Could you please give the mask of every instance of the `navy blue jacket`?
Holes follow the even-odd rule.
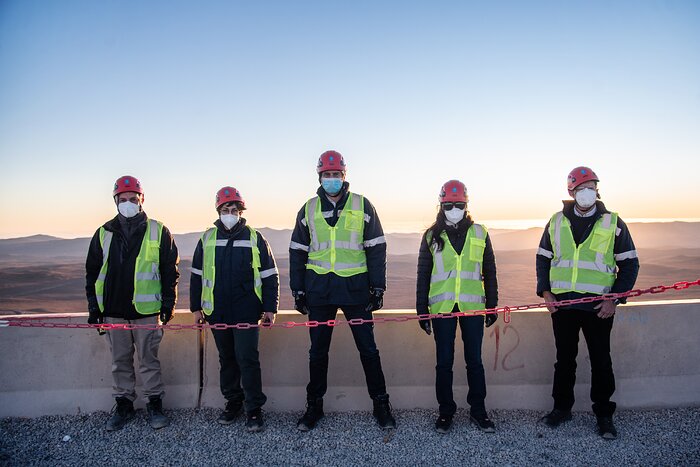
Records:
[[[242,218],[231,230],[227,230],[220,220],[215,221],[217,244],[215,254],[216,271],[214,291],[214,309],[212,314],[206,318],[207,322],[232,324],[243,323],[255,323],[260,319],[263,312],[277,312],[279,296],[279,283],[278,274],[273,255],[266,241],[259,231],[257,237],[257,245],[260,252],[260,270],[262,281],[262,304],[255,293],[252,263],[252,248],[245,246],[237,246],[235,241],[250,241],[250,231],[246,226],[246,220]],[[190,285],[190,311],[202,311],[201,299],[202,287],[201,279],[203,260],[203,246],[200,238],[193,256]]]
[[[618,217],[613,253],[618,270],[610,293],[626,292],[633,289],[639,270],[639,262],[635,246],[628,228],[622,219]],[[603,214],[609,212],[601,201],[597,201],[595,214],[589,217],[579,217],[574,212],[575,201],[565,200],[562,211],[572,224],[572,234],[577,245],[583,243],[590,234],[595,223]],[[549,274],[553,255],[553,249],[549,232],[549,221],[544,230],[536,257],[537,289],[537,295],[542,297],[544,291],[551,291]],[[588,293],[567,292],[569,293],[555,294],[557,300],[568,300],[597,295]],[[561,309],[569,309],[590,310],[594,311],[594,307],[599,305],[600,301],[566,306],[562,306]],[[627,299],[621,299],[622,304]]]
[[[312,306],[325,305],[359,305],[368,303],[370,288],[386,290],[386,242],[381,224],[373,205],[365,197],[364,202],[365,223],[364,228],[364,248],[366,256],[368,272],[348,277],[342,277],[333,273],[321,274],[306,269],[310,240],[310,235],[305,216],[305,204],[298,213],[289,249],[290,269],[290,287],[292,291],[304,291],[307,296],[307,303]],[[330,201],[322,187],[316,191],[321,201],[321,209],[328,226],[335,226],[348,198],[349,182],[344,182],[341,192],[342,196],[335,205]]]
[[[419,253],[417,269],[416,302],[416,310],[418,314],[429,314],[429,297],[430,281],[433,265],[433,257],[426,239],[427,230],[422,237]],[[482,265],[482,272],[486,301],[485,308],[495,308],[498,303],[498,288],[495,256],[490,238],[487,233]],[[455,228],[448,226],[445,231],[451,244],[457,253],[461,254],[469,227],[473,224],[471,217],[467,216],[459,222]]]
[[[104,302],[104,316],[130,320],[142,318],[146,316],[137,312],[133,304],[135,264],[147,226],[147,215],[142,212],[131,218],[127,219],[120,214],[104,224],[105,230],[112,232],[113,236],[109,251],[107,275],[105,279]],[[178,265],[179,261],[178,250],[168,229],[164,226],[162,230],[159,259],[159,270],[161,277],[161,311],[174,311],[177,298],[177,285],[179,278]],[[95,283],[102,267],[103,253],[98,229],[92,237],[86,260],[86,292],[89,310],[95,312],[99,311],[95,289]]]

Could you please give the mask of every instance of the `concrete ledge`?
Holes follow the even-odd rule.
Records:
[[[106,341],[93,330],[29,328],[0,328],[0,375],[0,416],[32,416],[109,410],[112,406],[109,350]],[[619,309],[613,329],[612,350],[618,389],[614,398],[622,408],[700,406],[700,339],[700,301],[678,303],[630,304]],[[554,349],[550,318],[546,312],[513,313],[510,325],[499,321],[484,333],[483,356],[488,388],[487,409],[544,409],[551,408],[551,382],[553,373]],[[375,333],[392,402],[395,408],[430,408],[436,406],[434,391],[434,340],[419,329],[416,321],[375,325]],[[200,397],[200,333],[195,330],[166,331],[160,352],[167,392],[165,402],[168,407],[221,406],[224,402],[219,390],[218,356],[210,331],[203,332],[203,384]],[[267,411],[303,410],[308,372],[308,333],[305,327],[289,329],[277,328],[261,330],[260,349],[264,390],[268,397]],[[347,325],[335,328],[330,358],[328,392],[324,404],[329,411],[365,410],[371,407],[358,354]],[[580,338],[575,409],[588,410],[590,373],[585,342]],[[466,375],[461,342],[459,336],[455,346],[455,399],[460,406],[466,405]],[[277,322],[304,321],[304,317],[295,312],[281,312]],[[193,319],[188,311],[176,313],[175,323],[190,323]],[[376,313],[380,316],[414,313],[405,309]],[[84,314],[59,320],[65,322],[86,322]]]

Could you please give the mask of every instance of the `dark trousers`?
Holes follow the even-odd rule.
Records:
[[[454,345],[456,335],[457,319],[461,330],[467,374],[468,389],[467,400],[472,415],[486,415],[485,407],[486,387],[485,375],[481,357],[481,352],[484,329],[484,317],[480,315],[447,319],[439,318],[431,320],[436,346],[436,393],[440,415],[453,416],[457,407],[453,397],[453,379]]]
[[[369,394],[373,399],[377,396],[386,394],[386,386],[379,353],[375,342],[372,322],[360,325],[350,325],[351,331],[357,348],[360,354],[360,358],[364,371]],[[309,353],[309,364],[310,380],[307,386],[307,398],[312,399],[322,398],[327,391],[328,355],[333,331],[333,327],[325,326],[309,328],[311,345]],[[309,306],[309,320],[324,321],[335,319],[339,307],[335,305]],[[366,305],[340,306],[347,320],[357,318],[372,319],[372,312],[365,311]]]
[[[245,410],[249,412],[264,405],[266,397],[262,390],[262,383],[258,349],[258,343],[259,329],[233,329],[229,328],[223,330],[211,329],[219,353],[220,371],[220,388],[223,395],[228,401],[243,402]]]
[[[552,314],[552,321],[556,347],[556,358],[553,387],[554,408],[562,410],[570,410],[574,404],[574,391],[577,364],[576,360],[578,349],[579,333],[582,329],[588,349],[591,365],[591,387],[590,396],[593,403],[592,408],[594,413],[598,416],[611,416],[614,412],[617,405],[609,400],[615,390],[615,383],[610,352],[610,335],[614,319],[613,317],[605,319],[598,318],[596,313],[589,310],[564,309]]]

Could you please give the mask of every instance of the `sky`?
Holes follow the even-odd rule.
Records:
[[[375,206],[386,231],[422,231],[435,217],[439,189],[446,180],[458,178],[468,186],[472,217],[501,227],[543,225],[566,197],[566,175],[575,166],[588,165],[599,175],[602,200],[625,219],[699,219],[700,211],[700,1],[528,1],[458,2],[304,1],[209,2],[0,0],[0,239],[41,233],[65,237],[88,236],[117,212],[110,195],[115,179],[127,174],[139,177],[146,193],[145,211],[177,233],[202,231],[215,220],[214,195],[221,186],[234,185],[247,201],[246,219],[255,227],[292,228],[297,211],[317,190],[316,160],[327,149],[339,150],[346,159],[351,190],[365,195]]]

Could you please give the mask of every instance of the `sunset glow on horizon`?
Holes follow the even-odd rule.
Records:
[[[692,1],[644,2],[529,2],[410,4],[402,2],[278,2],[264,3],[216,2],[206,4],[104,1],[30,2],[10,0],[0,3],[0,168],[0,238],[40,234],[84,238],[117,213],[110,195],[115,178],[128,174],[140,178],[146,192],[145,211],[177,233],[201,232],[215,220],[214,193],[223,185],[239,188],[249,208],[244,215],[252,226],[291,229],[298,209],[317,190],[316,160],[322,151],[335,148],[347,158],[350,189],[366,196],[375,206],[387,232],[419,232],[434,221],[439,188],[447,179],[458,178],[468,186],[472,217],[494,228],[542,227],[567,197],[566,176],[574,166],[587,165],[599,174],[602,201],[625,220],[700,220],[700,4]]]

